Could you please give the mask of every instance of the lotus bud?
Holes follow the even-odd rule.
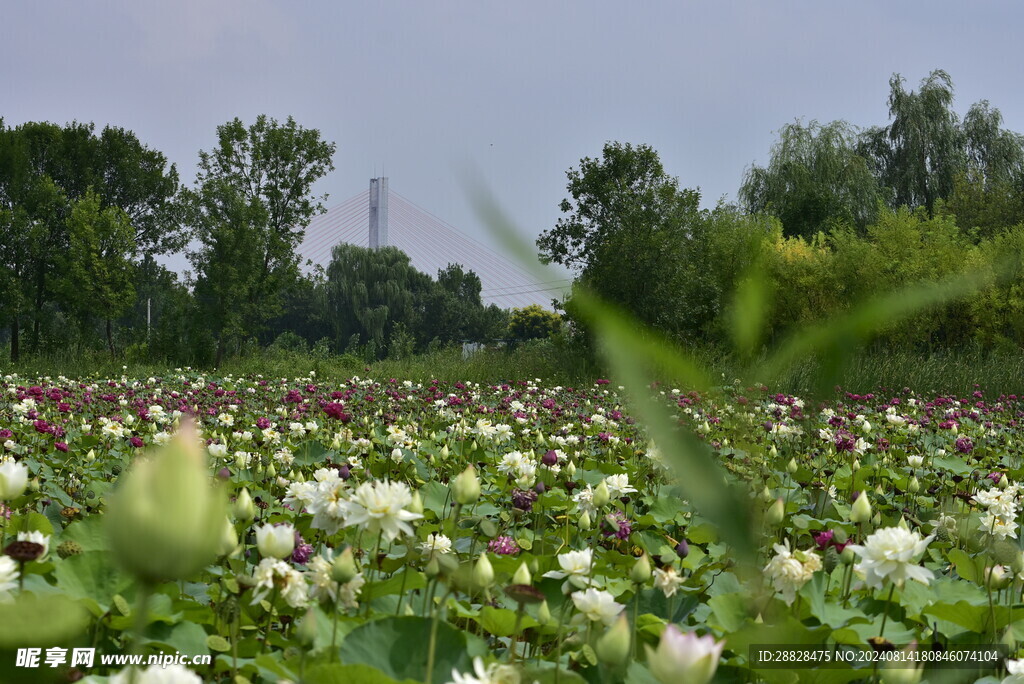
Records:
[[[243,522],[248,522],[254,519],[256,510],[255,505],[249,493],[247,488],[243,488],[238,494],[232,507],[233,516],[237,520]]]
[[[860,524],[866,522],[871,519],[872,511],[869,499],[865,492],[861,492],[851,507],[849,517],[849,521]]]
[[[998,591],[1008,585],[1012,578],[1011,574],[1007,572],[1005,567],[1001,565],[994,565],[985,569],[984,575],[985,583],[987,587],[994,591]]]
[[[452,484],[452,491],[454,499],[461,505],[468,505],[474,503],[479,499],[481,491],[481,486],[474,467],[471,463],[459,476],[457,476]]]
[[[552,618],[549,607],[545,599],[540,605],[538,609],[538,622],[542,625],[547,625],[552,622]]]
[[[220,548],[218,550],[218,556],[228,556],[238,547],[238,536],[234,526],[229,519],[225,518],[223,531]]]
[[[785,507],[783,499],[779,496],[768,510],[765,517],[765,520],[768,525],[773,526],[779,525],[783,521],[785,514]]]
[[[355,561],[351,547],[347,547],[333,560],[331,572],[332,579],[340,584],[346,584],[358,575],[359,571]]]
[[[272,478],[276,477],[277,473],[276,468],[272,462],[266,469],[266,474],[268,478]]]
[[[849,538],[847,532],[841,527],[837,527],[833,529],[833,539],[834,543],[841,544],[846,544]]]
[[[646,553],[645,553],[636,560],[631,569],[630,576],[631,581],[638,585],[644,584],[651,578],[652,572],[650,561]]]
[[[911,478],[911,479],[908,485],[908,491],[911,493],[915,493],[919,492],[920,488],[920,484],[918,478],[915,476]]]
[[[222,522],[227,514],[227,502],[222,489],[213,486],[203,452],[198,448],[193,427],[188,423],[165,447],[136,461],[108,500],[106,513],[103,517],[113,554],[122,565],[140,580],[149,584],[189,578],[216,559],[223,537]]]
[[[574,478],[577,468],[574,461],[570,461],[565,468],[565,472],[566,472],[569,478]]]
[[[296,636],[299,643],[303,646],[308,648],[313,644],[318,633],[316,613],[315,609],[309,609],[299,622],[296,631]]]
[[[604,480],[596,487],[595,487],[592,499],[593,505],[599,508],[607,504],[610,500],[610,493]]]
[[[494,580],[494,571],[485,551],[480,556],[474,567],[472,575],[473,581],[478,587],[485,588],[490,586]]]
[[[427,564],[424,569],[425,574],[428,578],[432,579],[439,574],[441,569],[440,564],[436,555],[432,555],[429,562]]]
[[[96,457],[94,449],[90,449],[87,453],[85,459],[86,461],[90,462],[95,461]]]
[[[845,547],[840,555],[840,559],[844,565],[849,565],[853,563],[856,558],[855,553],[851,547]]]
[[[587,530],[591,529],[591,519],[588,511],[583,511],[579,518],[578,525],[581,530]]]
[[[772,501],[772,494],[766,484],[761,493],[761,497],[763,501],[768,502]]]
[[[614,666],[624,665],[629,656],[631,644],[631,630],[626,616],[621,613],[615,622],[597,641],[595,651],[600,662]]]
[[[1008,487],[1009,483],[1005,473],[1002,474],[998,483],[996,484],[999,488],[1004,490]]]
[[[769,456],[773,458],[777,457],[778,455],[778,450],[777,448],[774,444],[770,447],[769,452]]]
[[[872,523],[875,527],[876,526],[880,525],[881,521],[881,516],[880,512],[876,512],[872,518]]]
[[[257,548],[262,556],[283,559],[291,555],[295,546],[295,529],[293,525],[289,524],[274,525],[267,523],[255,529]]]
[[[422,499],[418,491],[414,491],[412,494],[411,500],[407,507],[410,512],[417,514],[422,515],[424,510]]]
[[[512,578],[512,584],[523,585],[532,585],[532,576],[525,562],[523,562],[514,574]]]
[[[859,460],[855,458],[852,464],[851,468],[852,472],[856,472],[857,471],[861,468],[861,464]]]
[[[896,525],[904,530],[909,531],[909,526],[904,516],[901,513],[901,517]]]
[[[796,461],[795,458],[791,458],[787,465],[787,472],[792,475],[797,472],[799,466]]]
[[[33,492],[39,492],[41,488],[41,482],[38,476],[30,480],[28,487],[29,490]]]
[[[479,450],[479,446],[477,440],[476,442],[475,438],[471,444],[471,449],[470,447],[471,452],[475,452]]]
[[[439,453],[439,460],[443,461],[449,458],[450,452],[449,448],[447,444],[442,446],[442,447]]]

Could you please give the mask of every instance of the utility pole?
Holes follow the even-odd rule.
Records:
[[[151,322],[151,298],[147,298],[147,344],[150,338]]]
[[[369,202],[369,248],[377,249],[388,244],[388,177],[370,179]]]

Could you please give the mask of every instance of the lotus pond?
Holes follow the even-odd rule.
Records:
[[[735,383],[701,394],[655,385],[649,392],[671,412],[673,429],[693,436],[706,470],[653,442],[613,381],[572,388],[527,381],[498,385],[360,379],[218,377],[180,369],[157,378],[4,377],[0,410],[0,677],[1,681],[357,683],[425,682],[429,684],[629,682],[637,684],[720,681],[1024,681],[1016,660],[1024,641],[1024,566],[1019,533],[1023,400],[1015,396],[931,396],[904,389],[812,401]],[[209,656],[209,664],[129,668],[44,661],[49,651],[82,647],[104,654]],[[742,493],[733,526],[691,502],[714,497],[719,485]],[[998,647],[999,658],[950,664],[949,659],[967,645]],[[803,650],[781,666],[754,661],[762,645]],[[26,648],[40,648],[42,667],[23,667]],[[839,653],[857,653],[858,662],[836,663]]]

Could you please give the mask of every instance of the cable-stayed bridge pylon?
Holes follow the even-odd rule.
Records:
[[[386,178],[371,179],[369,189],[331,207],[324,213],[314,218],[307,227],[299,252],[302,258],[325,267],[329,264],[333,247],[341,242],[367,247],[393,245],[408,254],[414,267],[436,278],[437,271],[455,263],[475,272],[481,279],[483,301],[504,308],[523,307],[534,303],[550,309],[552,299],[558,299],[568,290],[570,282],[567,278],[541,282],[516,264],[390,189]]]

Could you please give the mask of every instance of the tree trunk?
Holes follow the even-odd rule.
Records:
[[[12,363],[17,363],[20,358],[20,328],[18,315],[13,317],[11,325],[10,353]]]
[[[112,361],[116,359],[116,356],[113,342],[112,331],[112,321],[108,318],[106,321],[106,336],[108,344],[108,348],[110,352]]]
[[[215,368],[220,368],[223,356],[224,348],[224,342],[223,335],[218,336],[216,353],[215,360]]]

